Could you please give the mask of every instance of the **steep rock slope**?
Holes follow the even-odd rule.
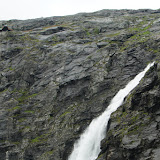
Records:
[[[152,159],[157,160],[159,159],[160,143],[159,138],[160,134],[159,129],[159,117],[160,119],[159,102],[160,98],[159,91],[159,84],[160,80],[159,74],[160,70],[159,65],[156,65],[148,72],[143,80],[140,84],[126,99],[124,103],[111,117],[108,129],[106,138],[102,141],[102,150],[100,155],[98,159],[116,160],[117,159],[123,160],[124,159],[138,159],[143,160]]]
[[[12,160],[22,159],[23,160],[66,160],[71,152],[74,143],[93,118],[102,113],[118,90],[123,87],[138,73],[144,69],[147,64],[152,61],[159,62],[160,42],[160,11],[146,10],[103,10],[98,12],[88,14],[84,13],[65,17],[54,17],[43,19],[20,21],[17,20],[5,22],[13,28],[14,32],[2,32],[0,39],[0,135],[0,159],[3,160],[7,159]],[[143,106],[147,104],[149,109],[153,103],[158,103],[158,98],[153,102],[151,96],[158,96],[158,87],[152,93],[152,86],[145,90],[144,88],[150,85],[152,81],[158,86],[158,71],[152,69],[148,75],[151,79],[146,77],[134,94],[126,99],[126,103],[112,116],[106,139],[102,143],[102,151],[98,159],[116,159],[116,155],[122,159],[138,159],[151,156],[154,160],[158,153],[158,121],[153,118],[149,119],[150,115],[149,111],[144,111],[143,116],[141,113]],[[141,124],[145,124],[142,130],[138,131],[130,136],[125,132],[130,132],[129,127],[134,128],[134,123],[131,118],[135,116],[135,127],[139,120]],[[144,135],[153,138],[157,140],[156,145],[151,145],[146,139],[142,141]],[[155,136],[150,135],[151,132],[145,130],[145,126],[155,129]],[[158,116],[157,110],[151,111]],[[142,152],[135,156],[137,150]],[[123,116],[130,117],[127,121]],[[149,102],[145,101],[149,98],[144,96],[150,97]],[[139,99],[140,95],[144,98]],[[142,153],[149,150],[146,154]],[[119,132],[118,136],[115,134]],[[151,91],[152,95],[149,95]]]

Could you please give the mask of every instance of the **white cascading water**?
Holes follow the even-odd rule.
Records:
[[[74,148],[71,154],[68,159],[69,160],[95,160],[100,152],[100,146],[101,140],[105,138],[107,124],[111,114],[112,113],[117,110],[118,107],[122,104],[124,99],[129,93],[132,90],[138,85],[140,81],[144,76],[150,67],[154,65],[154,61],[153,63],[151,63],[140,73],[132,80],[127,84],[125,88],[120,90],[113,98],[111,101],[110,105],[107,108],[100,116],[92,120],[92,121],[90,124],[81,136],[79,140],[74,144]]]

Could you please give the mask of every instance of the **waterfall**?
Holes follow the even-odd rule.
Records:
[[[84,132],[80,137],[80,139],[74,144],[74,148],[71,154],[68,159],[69,160],[95,160],[100,152],[100,146],[101,140],[105,138],[107,124],[111,114],[112,113],[117,110],[118,107],[122,104],[124,99],[129,93],[132,90],[138,85],[140,81],[144,76],[150,67],[154,65],[154,61],[153,63],[151,63],[141,72],[132,80],[128,83],[124,89],[122,89],[114,96],[106,110],[98,117],[92,120],[92,121],[85,131]]]

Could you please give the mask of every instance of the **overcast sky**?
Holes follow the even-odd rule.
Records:
[[[160,8],[160,0],[0,0],[0,20],[21,19],[39,18],[42,17],[59,16],[75,14],[81,12],[92,12],[104,9],[143,9],[145,8],[156,9]]]

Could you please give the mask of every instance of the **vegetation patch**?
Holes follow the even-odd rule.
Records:
[[[98,28],[94,28],[94,31],[93,29],[94,34],[99,34],[100,33],[100,29]]]
[[[50,134],[44,134],[42,135],[37,137],[31,140],[31,143],[42,143],[48,140],[48,135]]]
[[[16,70],[11,67],[9,67],[8,70],[12,71]]]
[[[29,113],[33,114],[34,112],[35,111],[28,110],[26,111],[25,112],[25,113]]]
[[[69,112],[65,112],[59,117],[63,117],[72,112],[67,111]]]
[[[28,95],[28,90],[24,90],[26,91],[17,91],[23,95],[17,99],[20,104],[23,103],[24,103],[24,101],[30,98],[32,98],[38,95],[38,93],[32,94],[33,95]]]
[[[24,118],[22,118],[17,121],[20,122],[20,123],[26,121],[26,119]]]
[[[17,107],[14,107],[10,109],[8,109],[8,111],[12,111],[16,110],[21,109],[20,106],[15,106]]]
[[[114,37],[120,35],[120,32],[116,32],[118,33],[108,34],[107,33],[106,37],[111,37],[109,38]]]
[[[151,21],[149,24],[148,22],[144,17],[144,20],[137,25],[131,28],[128,28],[128,33],[132,34],[134,36],[132,36],[125,42],[124,43],[121,47],[120,50],[121,52],[125,50],[132,45],[136,45],[147,42],[151,37],[152,35],[150,31],[149,30],[152,26],[154,21]]]
[[[90,32],[89,29],[85,28],[82,28],[82,29],[88,37],[92,34]]]
[[[2,91],[0,93],[1,94],[5,92],[9,90],[7,89],[6,89]]]

